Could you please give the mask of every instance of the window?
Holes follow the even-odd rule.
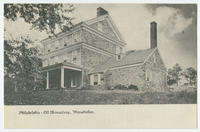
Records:
[[[58,49],[59,45],[59,40],[57,40],[56,42],[55,40],[53,47],[56,49]]]
[[[48,66],[49,66],[51,62],[50,58],[48,59],[47,60]]]
[[[65,46],[67,46],[66,42],[64,45]]]
[[[99,31],[103,31],[103,27],[102,22],[98,22],[98,23],[97,27]]]
[[[122,53],[122,47],[120,47],[120,53]]]
[[[94,78],[93,74],[91,75],[90,76],[90,85],[94,85]]]
[[[154,53],[153,58],[154,63],[156,63],[156,55]]]
[[[98,85],[98,75],[96,73],[94,76],[94,85]]]
[[[77,61],[77,50],[73,50],[75,51],[72,51],[72,63],[76,63]]]
[[[100,74],[100,80],[103,81],[104,79],[103,74]]]
[[[122,58],[120,57],[122,56],[118,55],[118,59]]]
[[[48,59],[45,59],[43,62],[43,66],[47,66],[48,64]]]
[[[73,58],[73,62],[76,63],[76,59],[78,58],[74,57]]]
[[[55,64],[56,62],[57,64],[59,59],[57,55],[54,60],[55,60]]]
[[[73,36],[74,42],[80,42],[80,33],[78,32],[74,33]]]
[[[46,47],[47,52],[50,52],[51,46],[50,44],[47,44]]]
[[[67,42],[69,45],[72,44],[72,34],[71,34],[67,36]]]
[[[122,48],[117,46],[116,49],[116,54],[121,54],[122,52]]]
[[[53,56],[51,57],[50,58],[49,63],[52,64],[54,64],[55,60],[53,59],[56,57]]]
[[[118,58],[119,61],[121,58],[121,56],[120,55],[117,56]]]
[[[146,70],[146,81],[152,81],[152,71],[148,70]]]
[[[63,45],[65,40],[63,38],[58,40],[60,45]]]
[[[68,39],[68,37],[64,38],[64,40],[65,44],[69,42]]]

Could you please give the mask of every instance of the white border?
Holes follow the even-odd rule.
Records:
[[[109,129],[105,130],[101,129],[82,129],[84,130],[78,129],[70,129],[66,130],[62,129],[52,129],[54,130],[46,129],[27,129],[29,130],[23,129],[3,129],[4,125],[4,118],[3,109],[4,105],[3,93],[3,48],[4,50],[3,41],[3,26],[4,28],[3,21],[3,4],[6,3],[48,3],[51,1],[49,0],[6,0],[2,0],[0,6],[0,44],[0,67],[1,65],[0,71],[1,75],[0,76],[0,84],[2,84],[1,86],[0,95],[1,96],[0,101],[0,131],[6,131],[11,132],[9,131],[25,132],[29,131],[32,132],[36,131],[36,130],[41,132],[48,131],[56,131],[56,132],[60,131],[64,132],[69,131],[73,131],[77,132],[81,131],[85,132],[92,131],[90,132],[96,131],[94,132],[101,131],[121,131],[119,132],[128,131],[136,131],[134,132],[143,131],[148,131],[152,132],[157,131],[170,131],[175,132],[179,131],[183,132],[187,131],[191,132],[195,132],[200,130],[199,128],[200,124],[198,120],[198,129],[152,129],[143,129],[135,130],[137,129],[131,130],[125,129]],[[198,34],[200,21],[199,18],[199,11],[200,5],[199,7],[200,2],[197,1],[199,0],[141,0],[115,0],[89,0],[85,1],[81,0],[52,0],[51,3],[69,3],[67,2],[74,3],[156,3],[154,4],[159,3],[175,3],[189,3],[193,4],[197,3],[198,5],[198,11],[197,15],[198,15],[197,31],[198,41],[197,40],[198,44],[200,41],[199,36],[200,38],[199,32]],[[200,52],[199,54],[200,48],[197,44],[198,52],[198,59],[200,54]],[[198,70],[198,78],[199,78],[200,75],[200,71]],[[199,101],[200,97],[198,96],[198,105],[199,107]],[[198,80],[198,88],[199,88],[200,81]],[[200,115],[198,113],[198,119],[200,119]],[[200,94],[200,92],[198,89],[198,95]],[[200,68],[200,67],[198,64],[198,69]],[[198,112],[200,111],[198,108]],[[196,63],[199,64],[198,62]]]

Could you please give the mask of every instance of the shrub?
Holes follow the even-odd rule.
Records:
[[[123,90],[128,89],[125,85],[119,84],[115,86],[114,89],[118,89]]]
[[[132,84],[128,86],[128,89],[132,89],[136,91],[138,91],[138,87],[136,85],[132,85]]]

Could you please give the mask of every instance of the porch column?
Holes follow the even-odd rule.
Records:
[[[49,89],[49,71],[47,71],[46,82],[46,89]]]
[[[65,88],[64,85],[64,68],[65,67],[61,66],[61,86],[60,84],[61,88]]]
[[[83,82],[84,84],[83,80],[84,74],[83,76],[84,72],[82,68],[81,77],[81,85],[83,88]]]

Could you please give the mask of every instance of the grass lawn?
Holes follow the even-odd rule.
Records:
[[[136,92],[132,90],[101,90],[103,91],[97,90],[70,90],[66,91],[60,90],[50,90],[48,91],[43,91],[25,92],[21,92],[10,94],[6,94],[4,95],[4,99],[5,105],[79,105],[100,104],[196,104],[197,102],[197,92],[195,91],[186,92],[188,91],[171,92]]]

